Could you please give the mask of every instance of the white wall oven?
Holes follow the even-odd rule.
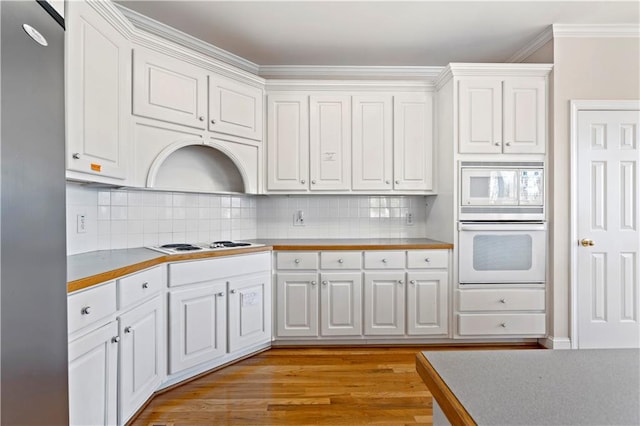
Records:
[[[461,184],[459,212],[459,220],[464,221],[543,221],[545,217],[544,204],[544,171],[543,162],[460,162],[460,180]]]
[[[496,223],[459,223],[459,284],[507,284],[530,283],[545,283],[546,234],[546,223]]]

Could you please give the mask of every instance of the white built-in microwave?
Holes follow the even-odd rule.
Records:
[[[460,163],[460,191],[459,220],[464,221],[503,220],[526,221],[541,221],[545,219],[544,195],[544,162],[473,162],[467,161]]]

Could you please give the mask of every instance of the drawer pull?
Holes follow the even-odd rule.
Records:
[[[86,306],[81,309],[81,314],[84,315],[89,315],[91,312],[91,308],[90,306]]]
[[[142,282],[142,288],[144,289],[148,289],[149,285],[148,282],[144,282],[143,284]]]
[[[322,284],[326,286],[328,283],[328,281],[322,281]]]
[[[221,292],[217,293],[217,296],[221,297],[224,296],[224,292]]]
[[[506,304],[506,299],[502,298],[501,300],[500,298],[500,303],[505,304]]]
[[[410,284],[415,285],[416,284],[416,280],[410,280]]]
[[[342,259],[338,259],[338,263],[342,264],[343,262],[344,264],[344,260]]]
[[[425,262],[428,263],[430,263],[430,258],[425,258]]]
[[[230,290],[231,295],[232,294],[235,294],[237,292],[235,291],[237,290],[234,289]]]
[[[131,333],[133,330],[134,329],[130,326],[127,326],[124,330],[125,333]]]
[[[387,263],[387,261],[384,257],[381,261],[383,262],[381,263]]]
[[[317,284],[316,281],[311,281],[311,285],[314,286]]]
[[[398,280],[398,283],[402,285],[404,282],[403,280]]]
[[[300,259],[297,258],[293,261],[297,264],[301,263],[300,262]]]
[[[499,327],[506,328],[506,322],[505,324],[504,322],[499,325],[501,326]]]
[[[118,336],[116,336],[111,339],[112,343],[118,343],[120,341],[120,337]]]

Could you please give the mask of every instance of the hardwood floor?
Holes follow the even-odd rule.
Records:
[[[159,395],[133,420],[132,425],[164,425],[168,426],[191,425],[257,424],[300,425],[411,424],[432,424],[431,395],[416,371],[415,354],[421,350],[477,349],[477,347],[423,347],[345,348],[275,348],[203,377]],[[484,346],[480,349],[531,349],[532,346],[510,345],[506,346]]]

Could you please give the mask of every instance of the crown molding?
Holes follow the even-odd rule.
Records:
[[[264,78],[271,79],[296,79],[300,78],[317,79],[373,79],[377,80],[384,79],[416,79],[433,81],[440,74],[444,67],[440,66],[326,66],[264,65],[259,67],[259,75]]]
[[[517,63],[450,63],[442,72],[435,81],[435,86],[438,90],[453,77],[493,77],[497,76],[506,77],[510,76],[519,77],[547,77],[553,67],[553,64]]]
[[[553,24],[552,26],[554,38],[567,37],[592,37],[596,38],[617,37],[640,37],[640,24],[588,24],[584,25],[580,24]]]
[[[531,40],[527,43],[510,57],[505,61],[508,63],[520,63],[526,59],[532,54],[553,39],[553,26],[549,26],[537,36]]]
[[[297,79],[293,80],[281,79],[276,79],[272,80],[266,80],[265,90],[268,91],[320,91],[343,90],[358,91],[401,91],[405,90],[412,91],[419,89],[429,92],[434,90],[434,86],[431,81],[405,80],[398,81],[392,80],[319,80],[313,79],[305,80]]]
[[[225,50],[212,45],[169,26],[116,3],[117,8],[133,25],[136,28],[197,52],[219,61],[233,66],[258,76],[259,66],[252,62]]]
[[[118,6],[114,3],[110,1],[98,0],[86,0],[86,3],[91,7],[104,19],[113,27],[125,37],[131,39],[135,31],[135,29],[131,22],[123,16],[123,14],[119,13]]]

